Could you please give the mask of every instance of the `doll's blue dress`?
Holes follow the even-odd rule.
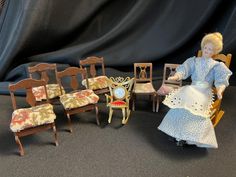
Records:
[[[191,57],[176,69],[177,73],[182,79],[187,79],[190,75],[192,81],[191,85],[184,86],[171,92],[165,99],[163,102],[166,105],[171,108],[166,115],[159,126],[158,129],[171,136],[178,140],[185,140],[189,144],[195,144],[199,147],[216,148],[218,147],[215,134],[214,128],[210,119],[210,110],[212,103],[213,98],[212,87],[213,83],[217,87],[224,85],[227,86],[229,85],[228,81],[230,76],[232,73],[225,65],[224,63],[216,61],[211,58],[195,57]]]

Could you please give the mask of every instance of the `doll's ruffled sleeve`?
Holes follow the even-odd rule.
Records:
[[[232,72],[228,69],[224,63],[220,62],[219,61],[219,65],[218,63],[214,68],[214,81],[215,79],[214,84],[216,88],[217,88],[223,85],[227,87],[229,84],[229,78],[232,74]]]
[[[193,72],[194,67],[195,63],[195,57],[190,57],[192,58],[189,58],[182,64],[176,68],[176,73],[179,77],[181,79],[185,79],[189,77]]]

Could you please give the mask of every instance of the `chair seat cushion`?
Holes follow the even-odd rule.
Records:
[[[96,76],[98,77],[90,78],[88,80],[90,89],[94,90],[103,89],[108,87],[107,80],[108,78],[105,76]],[[83,85],[87,87],[85,78],[82,82],[82,86]]]
[[[111,106],[114,107],[122,107],[127,106],[127,103],[125,101],[119,100],[115,100],[117,101],[114,101],[108,104]]]
[[[152,84],[150,83],[136,83],[135,85],[134,92],[137,93],[151,93],[155,92],[155,90]]]
[[[90,104],[94,104],[98,102],[99,98],[91,89],[87,89],[85,90],[79,91],[72,93],[65,94],[61,96],[60,97],[60,101],[64,107],[64,108],[68,110],[85,106]]]
[[[10,129],[14,132],[18,132],[25,129],[38,126],[41,125],[54,122],[54,119],[56,119],[56,116],[54,112],[53,111],[53,106],[50,104],[43,104],[41,105],[29,108],[24,108],[15,110],[12,115],[12,119],[10,125]]]
[[[175,86],[168,85],[164,84],[162,84],[162,86],[158,89],[157,94],[163,96],[167,95],[168,94],[173,91],[173,90],[178,88],[179,87],[175,85]]]
[[[60,88],[59,84],[47,84],[46,86],[49,99],[55,98],[60,96],[61,94]],[[46,100],[46,96],[44,87],[42,86],[38,87],[36,87],[32,88],[32,91],[36,99],[36,101],[39,101]],[[63,95],[65,93],[64,89],[62,88]]]

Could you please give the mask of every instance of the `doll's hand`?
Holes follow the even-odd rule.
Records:
[[[168,77],[168,80],[177,81],[179,80],[179,76],[175,74],[174,76]]]
[[[222,94],[224,91],[226,87],[227,86],[223,85],[218,87],[217,88],[217,95],[218,99],[222,99]]]

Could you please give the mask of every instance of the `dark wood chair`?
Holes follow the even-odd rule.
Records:
[[[168,77],[173,76],[176,72],[176,68],[180,65],[178,64],[174,64],[166,63],[164,66],[163,76],[162,83],[161,87],[157,90],[158,97],[157,98],[156,112],[158,112],[160,103],[162,98],[168,94],[173,90],[178,88],[182,86],[182,80],[178,81],[174,81],[168,80]]]
[[[65,114],[67,115],[69,128],[70,132],[72,132],[71,118],[70,117],[71,115],[86,111],[95,110],[96,112],[96,117],[97,125],[101,125],[100,124],[98,116],[98,108],[97,103],[99,99],[99,98],[90,88],[87,76],[87,73],[86,68],[70,67],[62,71],[57,73],[58,82],[61,89],[61,93],[60,100],[61,104],[64,106]],[[65,94],[62,93],[62,89],[63,79],[66,79],[66,78],[70,78],[70,86],[73,91]],[[82,81],[82,78],[85,78],[86,82],[87,90],[85,87],[81,88],[79,84],[79,80],[78,76],[80,76]],[[65,88],[67,87],[69,86],[65,86]],[[64,81],[65,84],[65,80]]]
[[[142,96],[147,95],[151,97],[152,99],[152,105],[153,112],[155,112],[155,108],[156,98],[158,96],[155,89],[154,89],[152,81],[152,63],[134,63],[134,87],[132,93],[132,104],[133,112],[135,109],[135,102],[138,95]]]
[[[57,65],[55,64],[44,63],[40,63],[34,66],[28,67],[28,71],[31,79],[41,79],[46,81],[47,92],[49,99],[50,102],[53,103],[58,102],[59,97],[61,94],[59,85],[57,82],[56,74],[57,72]],[[46,96],[45,91],[43,87],[34,87],[33,89],[33,93],[35,96],[38,103],[42,102],[46,100]],[[64,90],[63,88],[63,92],[64,94]]]
[[[46,101],[47,103],[36,106],[36,100],[32,92],[32,87],[36,87],[43,86],[46,91],[46,82],[42,80],[26,79],[24,80],[20,81],[15,84],[10,84],[9,87],[12,103],[14,111],[12,115],[12,119],[11,121],[10,128],[14,134],[16,143],[17,143],[19,147],[20,155],[22,156],[24,155],[24,151],[20,138],[29,135],[42,131],[49,129],[53,129],[54,134],[55,138],[55,143],[57,147],[58,144],[57,135],[56,131],[56,127],[54,121],[56,118],[56,116],[53,111],[53,107],[52,105],[47,102],[49,102],[47,92],[46,93]],[[19,90],[21,91],[25,90],[26,94],[26,102],[32,107],[24,108],[18,108],[17,110],[17,106],[16,99],[14,93]]]
[[[88,72],[88,79],[90,86],[90,87],[96,94],[100,94],[109,93],[109,89],[106,81],[107,81],[108,78],[107,77],[105,74],[105,70],[104,61],[103,57],[100,57],[93,56],[89,57],[85,58],[87,59],[80,60],[80,67],[83,68],[87,68]],[[97,72],[96,68],[97,68],[100,67],[102,68],[102,72],[101,75],[98,75]],[[83,80],[82,84],[85,85],[85,80]]]
[[[215,99],[212,105],[211,112],[211,117],[210,117],[212,122],[214,126],[215,127],[219,122],[222,118],[224,114],[224,112],[221,108],[221,104],[223,97],[222,99],[218,99],[217,96],[215,96]],[[231,62],[232,56],[232,54],[228,54],[226,55],[222,54],[218,54],[213,56],[213,59],[219,61],[224,62],[227,67],[229,68]],[[197,56],[200,57],[202,56],[202,52],[203,51],[199,50]],[[216,95],[217,93],[217,91],[215,87],[211,88],[213,89],[213,93]]]

